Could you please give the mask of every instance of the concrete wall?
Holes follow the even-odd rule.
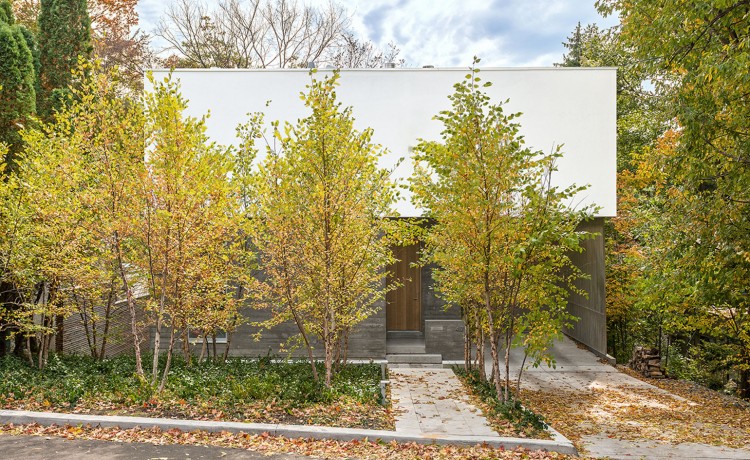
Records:
[[[434,281],[432,277],[432,271],[435,265],[426,265],[421,268],[421,279],[422,285],[421,296],[423,316],[423,321],[434,320],[446,320],[461,319],[461,314],[458,307],[452,307],[446,310],[446,303],[438,295],[434,288]]]
[[[441,354],[443,360],[464,360],[464,344],[465,326],[462,319],[455,319],[453,320],[426,320],[424,328],[425,332],[425,349],[427,354]]]
[[[568,312],[581,319],[564,332],[601,355],[606,355],[606,329],[603,218],[597,218],[579,225],[579,230],[598,233],[598,237],[584,242],[585,252],[570,254],[574,264],[592,277],[587,280],[579,280],[577,286],[589,293],[588,298],[574,294],[569,299]],[[427,353],[441,353],[446,360],[463,359],[463,325],[458,308],[444,309],[445,303],[435,292],[431,266],[421,267],[425,344]],[[289,338],[297,335],[298,331],[294,323],[285,323],[262,333],[258,342],[253,338],[258,328],[248,324],[241,325],[233,336],[230,354],[236,356],[256,356],[269,354],[279,354],[281,349],[288,344]],[[386,354],[385,298],[377,302],[378,312],[356,327],[350,338],[349,357],[356,359],[384,359]],[[129,318],[125,309],[120,309],[115,315],[107,354],[132,353],[132,344],[129,340]],[[89,353],[80,318],[74,315],[66,320],[64,330],[64,352],[69,353]],[[269,318],[270,312],[248,308],[242,310],[250,322],[257,322]],[[322,347],[313,340],[314,353],[319,357],[323,355]],[[291,356],[306,356],[305,348],[297,348]],[[169,331],[163,331],[162,344],[166,348],[169,338]],[[222,353],[225,345],[219,344],[218,348]],[[177,349],[182,349],[178,340]],[[153,341],[153,330],[149,342]]]
[[[261,332],[259,339],[255,341],[255,336],[259,328],[248,323],[266,321],[271,313],[266,310],[258,310],[248,307],[242,311],[247,321],[238,328],[233,335],[230,346],[230,356],[247,356],[251,357],[264,356],[268,354],[275,355],[298,357],[307,357],[307,350],[300,341],[300,346],[289,353],[290,346],[298,342],[288,340],[299,335],[299,330],[293,322],[287,322]],[[386,338],[385,303],[384,299],[377,302],[377,312],[363,322],[356,326],[349,339],[349,348],[348,357],[352,359],[384,359],[386,354]],[[309,337],[316,357],[324,357],[324,352],[322,345],[312,337]],[[162,348],[167,349],[169,338],[169,330],[164,329],[161,338]],[[225,344],[217,344],[218,353],[223,353]],[[200,353],[200,344],[195,344],[193,350]],[[181,350],[181,341],[177,340],[176,349]],[[152,342],[154,330],[152,330]]]
[[[604,254],[603,221],[601,217],[579,225],[579,230],[599,234],[594,238],[584,242],[585,251],[581,253],[574,253],[569,256],[575,265],[591,277],[587,280],[579,280],[576,286],[588,293],[588,298],[577,294],[571,294],[568,305],[568,311],[573,315],[580,318],[570,329],[564,330],[566,334],[587,346],[602,356],[606,355],[607,348],[605,298],[605,275]]]
[[[110,314],[110,324],[107,336],[107,342],[105,350],[105,356],[110,357],[116,355],[133,353],[133,343],[130,325],[130,316],[125,303],[121,302],[113,307]],[[91,332],[88,339],[85,331],[83,319],[79,313],[75,313],[65,319],[63,325],[63,337],[62,344],[64,353],[71,354],[81,354],[90,355],[89,341],[92,337]],[[104,307],[97,307],[95,312],[98,317],[96,324],[97,332],[97,350],[100,349],[104,332]]]
[[[230,355],[245,356],[254,356],[280,353],[280,345],[286,343],[289,338],[299,334],[296,326],[292,323],[286,323],[262,332],[259,341],[254,341],[254,334],[258,332],[258,328],[247,324],[240,327],[233,336],[230,351]],[[379,303],[379,308],[377,313],[358,325],[356,327],[349,339],[349,357],[356,359],[384,359],[386,352],[385,310],[384,301]],[[256,320],[268,318],[269,312],[247,309],[246,312],[251,320]],[[315,355],[321,357],[325,354],[322,345],[313,339],[312,343]],[[292,352],[292,356],[305,357],[307,352],[305,348],[301,347]]]

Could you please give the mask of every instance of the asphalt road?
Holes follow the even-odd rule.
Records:
[[[215,447],[184,445],[156,445],[144,443],[123,443],[93,440],[68,440],[63,438],[19,435],[0,435],[0,458],[4,460],[49,460],[140,459],[167,460],[178,459],[182,460],[191,459],[253,460],[257,459],[278,460],[299,460],[312,458],[300,456],[283,454],[267,455],[247,450]]]

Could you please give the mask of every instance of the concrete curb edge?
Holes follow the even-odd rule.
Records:
[[[270,435],[291,438],[327,439],[340,441],[365,440],[389,442],[469,446],[481,444],[508,449],[521,447],[532,450],[546,450],[571,455],[579,455],[571,441],[555,430],[550,428],[553,440],[544,440],[503,437],[440,435],[423,435],[419,433],[400,433],[392,431],[315,426],[188,420],[142,417],[75,414],[10,410],[0,410],[0,423],[27,424],[36,423],[43,426],[58,425],[88,425],[106,427],[118,427],[124,429],[157,427],[163,430],[178,428],[183,431],[192,431],[199,430],[211,432],[226,431],[236,433],[259,434],[266,433]]]

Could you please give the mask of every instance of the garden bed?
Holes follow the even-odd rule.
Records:
[[[26,362],[14,357],[0,358],[0,405],[3,409],[38,410],[72,413],[144,416],[206,420],[296,424],[375,429],[394,429],[394,420],[390,408],[380,404],[380,366],[372,364],[350,364],[341,369],[328,389],[313,380],[310,364],[305,361],[279,361],[268,358],[251,359],[231,358],[225,363],[204,362],[188,364],[179,358],[174,360],[165,390],[160,394],[134,374],[134,358],[125,356],[99,361],[83,356],[52,356],[44,372],[30,368]]]
[[[507,403],[502,403],[498,398],[494,387],[491,383],[479,380],[479,374],[475,371],[466,371],[460,367],[454,367],[454,371],[465,387],[473,403],[480,408],[494,430],[501,436],[540,439],[548,439],[552,438],[542,417],[522,406],[518,400],[514,399]]]

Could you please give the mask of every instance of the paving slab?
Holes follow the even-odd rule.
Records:
[[[646,440],[632,441],[613,439],[600,435],[595,436],[586,436],[581,439],[587,446],[589,455],[596,457],[603,457],[611,459],[730,459],[742,459],[747,460],[750,456],[750,450],[736,449],[725,447],[694,443],[685,443],[674,445],[668,443]]]
[[[479,409],[470,402],[468,397],[462,390],[462,385],[451,369],[429,369],[398,368],[389,370],[392,400],[396,411],[396,431],[401,432],[416,432],[426,435],[449,433],[456,435],[489,436],[498,436]]]

